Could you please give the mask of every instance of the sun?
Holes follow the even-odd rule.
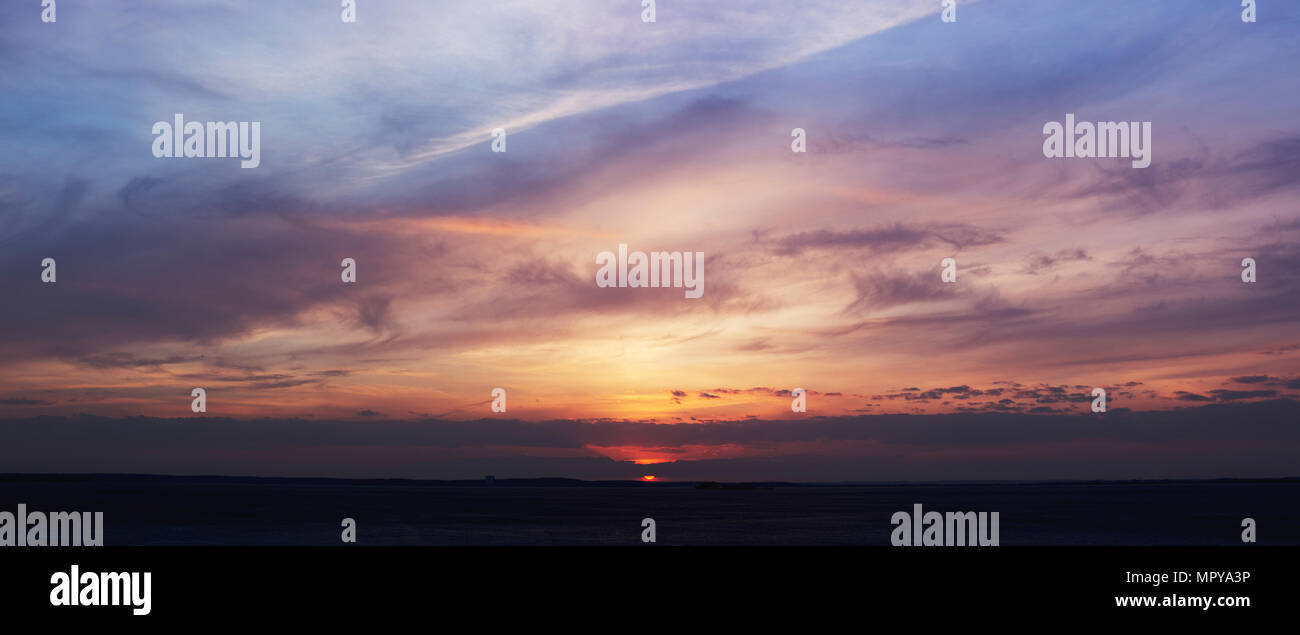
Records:
[[[642,476],[642,481],[652,481],[656,480],[656,476],[654,475],[646,475]]]

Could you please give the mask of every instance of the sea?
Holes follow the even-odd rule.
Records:
[[[888,483],[859,484],[764,483],[700,488],[692,483],[589,482],[552,479],[477,481],[411,481],[124,475],[0,475],[0,512],[16,513],[20,503],[30,512],[103,512],[105,546],[236,545],[343,545],[343,519],[355,522],[357,545],[641,545],[647,519],[653,519],[657,545],[744,546],[890,545],[893,514],[921,505],[924,512],[999,512],[999,545],[1063,546],[1242,545],[1244,519],[1253,519],[1256,545],[1300,545],[1300,479],[1179,481]]]

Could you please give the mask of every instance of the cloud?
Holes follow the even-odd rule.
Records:
[[[1024,272],[1035,275],[1051,269],[1062,263],[1091,260],[1086,251],[1080,248],[1060,250],[1053,256],[1038,254],[1030,257],[1024,268]]]
[[[1124,377],[1159,366],[1167,405],[1252,400],[1251,391],[1210,392],[1228,367],[1283,378],[1300,303],[1295,213],[1284,198],[1294,184],[1298,133],[1277,118],[1298,96],[1285,70],[1257,60],[1285,57],[1298,46],[1283,27],[1298,9],[1276,6],[1277,19],[1249,30],[1224,31],[1218,2],[983,3],[963,14],[962,39],[935,27],[935,2],[801,2],[796,9],[765,3],[679,6],[671,30],[640,24],[638,11],[598,1],[565,9],[520,2],[492,9],[423,5],[370,14],[371,31],[350,31],[347,46],[327,46],[338,15],[299,11],[301,3],[214,11],[202,2],[148,2],[131,10],[99,4],[56,43],[33,23],[0,33],[7,104],[0,131],[20,151],[0,158],[0,380],[12,400],[49,399],[62,412],[169,413],[180,382],[226,387],[249,412],[349,416],[409,389],[395,412],[467,413],[462,395],[506,370],[541,403],[570,402],[541,416],[610,416],[630,389],[676,410],[661,391],[692,368],[709,368],[708,386],[786,385],[766,372],[827,378],[826,393],[891,392],[883,377],[918,389],[876,404],[1006,412],[1070,408],[1087,394],[1065,375]],[[1147,170],[1041,158],[1041,125],[1068,112],[1090,119],[1150,118],[1156,122],[1157,162]],[[218,161],[160,161],[148,156],[148,124],[180,110],[196,118],[261,120],[267,160],[257,171]],[[622,241],[707,250],[706,297],[686,303],[677,289],[595,289],[593,255]],[[147,10],[196,35],[185,57],[156,55],[174,48],[163,33],[133,28]],[[735,393],[704,389],[673,397],[690,406],[726,409]],[[964,252],[958,286],[938,284],[937,251]],[[1260,261],[1260,282],[1244,287],[1236,276],[1244,254]],[[485,129],[509,127],[509,153],[491,153]],[[59,283],[42,285],[36,265],[46,256],[59,259]],[[809,130],[808,155],[789,153],[789,129]],[[341,257],[359,260],[358,285],[338,281]],[[1004,376],[1054,378],[1024,386],[984,388]],[[778,389],[740,388],[744,397],[778,398]],[[1006,47],[1007,25],[1034,23]],[[1211,45],[1185,38],[1188,32],[1221,33]],[[258,43],[234,49],[213,31]],[[37,412],[42,405],[13,402],[5,410]]]
[[[50,402],[41,400],[37,400],[22,398],[5,398],[0,400],[0,405],[21,406],[44,405],[51,405],[55,402]]]
[[[1218,389],[1209,391],[1209,392],[1221,401],[1234,401],[1246,399],[1272,398],[1277,396],[1277,391],[1272,390],[1239,391],[1235,390]]]
[[[91,367],[99,369],[157,367],[168,365],[182,364],[197,361],[202,358],[198,356],[186,356],[176,355],[159,358],[140,358],[131,353],[125,352],[110,352],[81,357],[78,361]]]
[[[850,273],[857,295],[851,303],[846,307],[846,311],[857,311],[879,309],[920,302],[932,302],[953,299],[955,295],[954,289],[947,285],[935,283],[938,275],[934,272],[918,272],[911,274],[892,274],[880,271],[870,274]]]
[[[1268,382],[1274,379],[1273,377],[1266,375],[1250,375],[1246,376],[1231,377],[1231,381],[1238,383],[1251,384]]]
[[[945,244],[959,249],[992,244],[1003,241],[1001,236],[993,232],[969,225],[955,224],[906,225],[901,223],[883,227],[846,231],[820,230],[789,235],[776,240],[775,251],[783,255],[795,255],[806,250],[843,248],[848,249],[865,249],[875,253],[890,253],[908,249],[916,249]]]

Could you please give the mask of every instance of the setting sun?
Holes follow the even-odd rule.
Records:
[[[648,481],[652,481],[656,480],[656,476],[652,475],[644,475],[641,480]]]

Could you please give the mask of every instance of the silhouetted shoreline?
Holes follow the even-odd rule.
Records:
[[[507,487],[697,487],[716,490],[767,489],[778,487],[855,487],[983,485],[1085,485],[1232,483],[1283,483],[1300,482],[1300,476],[1271,478],[1161,479],[1013,480],[861,481],[826,482],[667,480],[589,480],[561,477],[497,478],[490,484],[481,479],[436,479],[301,477],[271,477],[247,476],[90,473],[76,474],[0,473],[0,481],[25,482],[68,482],[91,481],[225,483],[254,484],[299,484],[412,486]]]

